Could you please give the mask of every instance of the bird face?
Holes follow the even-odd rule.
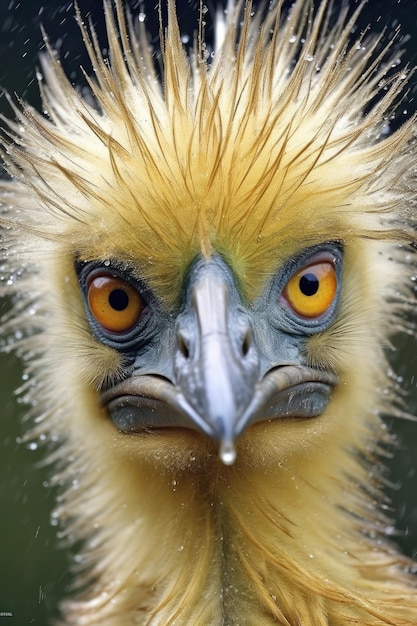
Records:
[[[186,278],[177,312],[165,311],[155,294],[124,268],[119,270],[116,264],[91,262],[79,265],[79,278],[88,320],[97,340],[123,355],[122,381],[103,389],[100,397],[116,428],[125,433],[174,428],[194,428],[220,443],[220,456],[225,464],[235,460],[235,440],[250,424],[273,419],[311,419],[322,414],[338,378],[323,363],[321,368],[308,366],[305,343],[309,336],[322,332],[335,321],[342,280],[342,251],[340,246],[330,242],[307,250],[280,268],[260,296],[250,305],[241,295],[230,267],[218,254],[205,259],[201,255],[193,261]]]

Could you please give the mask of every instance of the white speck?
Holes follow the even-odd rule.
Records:
[[[236,451],[233,442],[227,441],[222,441],[220,447],[220,458],[225,465],[231,465],[235,462],[236,456]]]

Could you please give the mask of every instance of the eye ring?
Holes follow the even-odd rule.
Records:
[[[336,296],[338,283],[336,271],[334,265],[330,261],[322,260],[303,267],[290,278],[283,291],[283,296],[293,311],[299,316],[303,318],[312,319],[322,316],[330,307],[334,301]]]
[[[139,320],[145,305],[143,298],[137,290],[130,284],[126,281],[118,277],[108,273],[95,273],[87,283],[87,300],[90,311],[97,323],[105,330],[109,332],[122,334],[128,332]]]

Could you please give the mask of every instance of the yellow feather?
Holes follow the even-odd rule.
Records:
[[[164,48],[164,89],[156,80],[144,35],[126,31],[120,6],[116,24],[110,7],[106,8],[112,66],[106,66],[98,48],[83,31],[98,82],[89,82],[100,109],[81,98],[68,82],[58,62],[53,57],[43,66],[47,85],[43,87],[44,106],[52,121],[26,108],[19,118],[28,137],[23,153],[15,153],[13,158],[38,195],[40,207],[51,214],[48,230],[52,238],[66,236],[77,240],[81,257],[113,254],[139,260],[142,274],[158,288],[164,300],[171,304],[179,289],[181,277],[198,250],[220,249],[234,266],[249,297],[256,296],[277,264],[297,247],[298,231],[303,228],[306,242],[314,243],[319,237],[344,237],[354,223],[356,235],[385,231],[393,221],[392,203],[398,201],[398,174],[403,168],[413,122],[380,143],[385,117],[404,82],[402,75],[393,80],[382,100],[365,116],[360,113],[388,72],[390,42],[378,63],[369,64],[369,48],[376,47],[376,40],[363,45],[360,37],[345,51],[352,23],[337,25],[325,36],[322,14],[318,16],[309,34],[302,3],[298,3],[271,41],[269,31],[276,19],[272,10],[263,29],[258,33],[258,20],[251,21],[248,7],[240,39],[239,10],[230,22],[209,69],[200,63],[198,54],[188,60],[182,46],[173,8]],[[407,201],[407,184],[402,185],[402,194]],[[63,210],[75,220],[63,220]],[[105,244],[103,230],[112,234]],[[308,38],[304,46],[299,39],[304,33]],[[92,225],[105,224],[106,228],[88,228]],[[158,249],[158,264],[151,262]]]

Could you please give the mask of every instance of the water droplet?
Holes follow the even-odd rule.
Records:
[[[233,442],[229,441],[222,441],[220,447],[220,458],[225,465],[231,465],[235,462],[236,456],[236,450]]]

